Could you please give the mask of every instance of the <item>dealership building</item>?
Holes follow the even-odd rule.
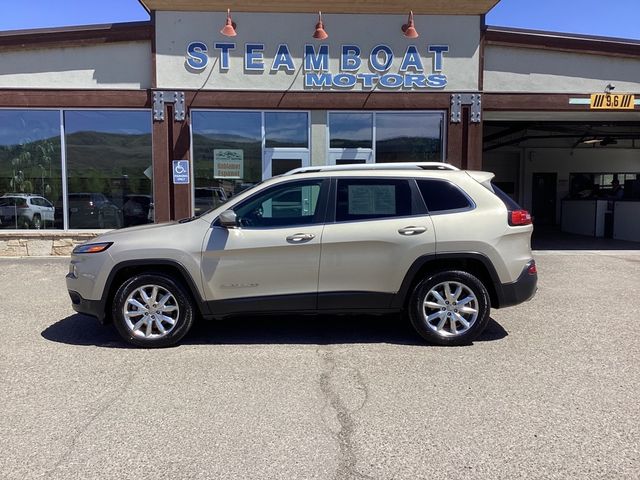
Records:
[[[357,163],[444,161],[464,169],[487,170],[496,173],[495,183],[533,213],[537,226],[567,233],[640,242],[640,41],[492,27],[485,25],[485,15],[499,0],[415,0],[302,2],[291,0],[140,0],[152,19],[147,22],[0,33],[0,256],[67,254],[72,245],[106,229],[185,218],[217,205],[249,186],[297,167]]]

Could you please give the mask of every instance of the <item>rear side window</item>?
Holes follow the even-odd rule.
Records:
[[[492,184],[493,191],[502,201],[505,205],[509,211],[515,211],[522,210],[522,207],[514,200],[507,194],[494,184]]]
[[[412,215],[412,198],[411,189],[408,180],[398,179],[338,179],[336,219],[337,222],[379,219]]]
[[[469,209],[473,207],[467,196],[456,186],[448,181],[438,180],[417,180],[418,186],[428,210],[431,213],[435,213],[447,211]]]

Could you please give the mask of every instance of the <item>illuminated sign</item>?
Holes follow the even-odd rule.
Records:
[[[358,85],[365,89],[380,87],[388,89],[441,89],[447,86],[447,76],[443,73],[445,54],[449,52],[449,45],[427,45],[422,50],[415,45],[409,45],[401,56],[400,66],[396,72],[392,68],[396,55],[390,46],[382,44],[374,46],[369,52],[365,52],[357,45],[341,45],[339,55],[339,69],[337,73],[330,70],[330,52],[329,45],[305,45],[301,65],[297,65],[287,44],[278,45],[274,57],[267,59],[264,54],[265,45],[260,43],[246,43],[242,49],[244,70],[248,72],[268,72],[274,74],[283,71],[292,73],[302,66],[304,73],[304,87],[314,89],[350,89]],[[231,52],[237,50],[236,44],[227,42],[215,42],[211,53],[204,42],[193,42],[188,45],[186,55],[186,68],[195,73],[203,71],[210,64],[210,56],[216,58],[221,72],[226,73],[231,67]],[[423,56],[432,58],[432,71],[425,71]]]

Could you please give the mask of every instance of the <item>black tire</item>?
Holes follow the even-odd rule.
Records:
[[[194,322],[194,310],[191,298],[186,289],[181,283],[161,273],[150,273],[137,274],[125,281],[119,288],[115,295],[112,306],[112,316],[114,324],[118,332],[124,340],[133,345],[150,348],[167,347],[177,344],[190,330]],[[170,326],[163,322],[163,328],[167,327],[167,333],[163,335],[158,329],[159,322],[154,321],[150,337],[144,336],[144,332],[139,332],[135,334],[125,318],[124,311],[128,297],[139,289],[148,286],[158,286],[160,292],[166,291],[173,296],[177,310],[176,316],[174,320],[175,324],[169,331]],[[129,320],[132,322],[142,320],[142,315]]]
[[[38,230],[42,228],[42,222],[41,218],[39,214],[35,214],[32,221],[32,226],[34,229],[38,229]]]
[[[428,342],[440,345],[451,346],[467,345],[473,342],[485,329],[489,320],[491,307],[489,294],[481,281],[475,276],[463,271],[452,271],[435,272],[427,276],[415,286],[410,299],[408,307],[409,318],[416,331]],[[475,301],[471,304],[476,308],[466,307],[467,310],[476,310],[477,314],[472,324],[473,313],[463,313],[462,308],[455,302],[450,302],[446,297],[440,296],[449,303],[439,309],[423,305],[427,299],[433,305],[435,297],[431,293],[435,288],[436,294],[444,283],[453,286],[463,285],[461,292],[467,292],[466,287],[475,297]],[[433,324],[427,322],[427,314],[439,315],[432,320]],[[461,317],[470,325],[467,327],[456,319]],[[436,322],[441,323],[446,316],[444,326],[434,325]],[[455,333],[459,324],[461,332]],[[459,297],[458,300],[463,300],[471,296],[467,295],[464,299]],[[439,300],[435,300],[439,305]]]

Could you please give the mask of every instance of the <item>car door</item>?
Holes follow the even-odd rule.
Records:
[[[328,193],[329,181],[325,179],[310,179],[301,181],[293,180],[264,189],[233,207],[238,219],[238,227],[228,229],[215,224],[206,236],[203,248],[202,268],[203,282],[206,289],[206,298],[213,313],[224,314],[237,312],[264,311],[311,310],[316,308],[321,241]]]
[[[428,215],[413,179],[399,178],[360,178],[336,178],[331,204],[333,209],[332,222],[328,220],[323,234],[318,293],[318,309],[387,308],[413,262],[420,256],[435,253],[435,234],[431,219]]]

